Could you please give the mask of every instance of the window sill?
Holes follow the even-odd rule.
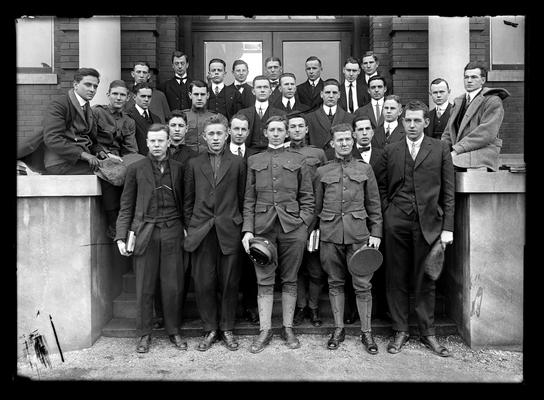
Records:
[[[524,81],[524,70],[493,70],[488,72],[487,80],[492,82],[509,81]]]
[[[58,83],[58,78],[57,74],[51,73],[17,73],[17,84],[23,85],[26,84],[39,84],[50,85]]]

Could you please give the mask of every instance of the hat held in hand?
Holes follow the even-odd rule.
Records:
[[[430,251],[426,257],[424,261],[424,272],[433,280],[437,280],[442,272],[445,256],[445,252],[442,246],[441,241],[439,237],[433,244]]]
[[[115,158],[108,157],[103,160],[101,160],[98,168],[94,173],[99,177],[109,182],[115,186],[121,186],[124,184],[127,168],[125,164],[121,161]]]
[[[249,256],[252,261],[257,265],[262,266],[270,264],[273,260],[274,255],[275,251],[275,245],[265,238],[257,236],[249,240]]]
[[[370,274],[376,271],[381,265],[383,261],[383,256],[379,250],[373,247],[369,246],[365,244],[355,252],[349,259],[347,264],[349,272],[353,275],[362,277]]]

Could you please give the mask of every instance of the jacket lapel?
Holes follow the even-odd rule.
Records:
[[[79,115],[87,126],[87,119],[85,114],[82,109],[82,108],[77,99],[74,92],[74,89],[70,89],[68,93],[69,99]]]
[[[426,157],[427,157],[431,150],[431,147],[432,143],[425,135],[421,144],[420,149],[417,155],[415,160],[414,169],[416,169]]]
[[[202,157],[200,165],[201,171],[208,181],[211,187],[215,187],[215,180],[213,175],[213,171],[209,160],[209,157],[206,155]]]
[[[459,139],[461,137],[461,133],[467,125],[473,116],[479,108],[484,99],[480,92],[472,101],[469,105],[464,115],[459,127],[458,135]]]
[[[225,149],[222,158],[216,181],[218,185],[226,174],[229,169],[232,162],[232,154],[229,149]]]
[[[317,119],[319,123],[322,127],[324,131],[329,132],[331,125],[329,118],[325,113],[323,109],[323,107],[319,107],[319,108],[317,112]],[[328,142],[327,138],[325,138],[325,142]]]

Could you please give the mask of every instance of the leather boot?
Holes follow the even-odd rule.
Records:
[[[293,324],[293,320],[296,304],[296,295],[288,292],[282,292],[282,306],[283,326],[292,328]]]
[[[271,321],[273,302],[273,295],[274,294],[270,295],[258,295],[257,299],[259,315],[260,329],[262,331],[266,331],[271,330]]]
[[[359,316],[361,324],[361,332],[367,332],[371,330],[371,322],[372,302],[372,298],[369,294],[368,297],[364,297],[358,296],[356,298],[356,303]]]
[[[344,304],[345,298],[344,293],[332,294],[329,290],[329,297],[333,314],[336,329],[337,328],[344,328]]]

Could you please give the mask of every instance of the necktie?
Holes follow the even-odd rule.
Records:
[[[436,109],[436,113],[437,119],[438,117],[439,119],[442,114],[441,110],[438,108]]]
[[[89,102],[86,102],[84,106],[82,107],[84,116],[86,121],[88,122],[88,116],[89,106]]]
[[[240,145],[238,148],[238,156],[243,157],[243,155]]]
[[[332,124],[334,116],[332,113],[332,108],[329,108],[329,112],[328,117],[331,123]]]
[[[271,84],[272,91],[274,91],[278,84],[278,81],[272,81]]]
[[[379,103],[377,101],[375,104],[376,123],[379,124],[380,114],[381,114],[380,111]]]
[[[348,112],[353,113],[354,111],[354,104],[353,100],[352,83],[350,83],[349,88],[349,99]]]
[[[292,101],[288,100],[286,108],[288,112],[291,112],[292,111],[291,102]]]
[[[144,110],[143,115],[145,120],[150,124],[152,123],[152,121],[147,110]]]
[[[410,153],[413,160],[415,160],[417,153],[416,155],[416,151],[415,142],[411,142],[411,149]]]
[[[370,150],[370,146],[362,146],[361,148],[360,146],[360,150],[361,154],[363,152],[369,151]]]
[[[240,91],[240,87],[241,88],[244,86],[242,84],[235,84],[236,89]]]
[[[314,95],[315,89],[315,81],[310,80],[309,83],[310,83],[312,96]]]
[[[215,90],[214,90],[216,97],[219,93],[219,91],[218,86],[215,86]]]
[[[390,127],[388,124],[385,132],[386,139],[388,139],[390,135]]]
[[[263,114],[262,108],[260,105],[259,107],[259,116],[262,120]]]

